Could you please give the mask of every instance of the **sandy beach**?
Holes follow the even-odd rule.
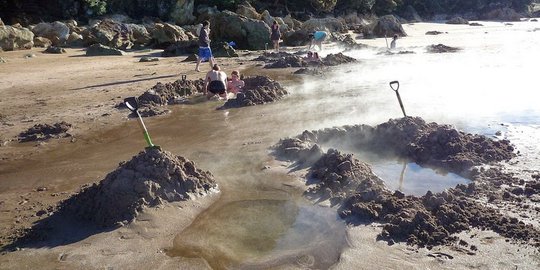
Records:
[[[82,185],[98,182],[117,167],[119,162],[128,160],[144,148],[145,144],[135,120],[128,118],[129,111],[116,108],[127,96],[138,96],[159,82],[173,82],[185,74],[189,80],[201,79],[205,73],[194,71],[195,62],[183,62],[186,56],[165,58],[160,57],[161,50],[134,51],[122,56],[86,57],[83,49],[66,49],[67,53],[58,55],[42,53],[42,48],[0,53],[7,63],[0,63],[0,214],[0,248],[10,244],[34,224],[54,211],[55,205],[79,191]],[[170,114],[145,119],[154,141],[175,154],[185,156],[215,175],[221,191],[205,197],[146,209],[133,223],[114,230],[100,231],[81,229],[81,224],[61,224],[48,236],[50,240],[36,246],[20,247],[3,251],[0,257],[0,269],[194,269],[227,268],[223,265],[217,266],[200,257],[168,256],[177,235],[204,219],[204,213],[211,213],[230,202],[250,199],[295,200],[307,189],[303,179],[307,171],[296,171],[269,155],[269,148],[282,137],[296,135],[304,130],[345,124],[382,122],[388,115],[372,117],[351,116],[346,120],[338,119],[341,112],[334,112],[330,106],[318,106],[315,100],[309,104],[311,111],[292,111],[290,120],[283,117],[288,112],[273,115],[274,107],[264,105],[221,111],[214,110],[223,101],[210,101],[194,104],[169,106]],[[328,267],[334,269],[538,269],[540,265],[540,251],[535,247],[507,239],[494,232],[472,229],[459,235],[459,239],[467,239],[467,248],[459,245],[439,246],[429,249],[398,243],[391,245],[376,238],[382,230],[382,224],[373,223],[359,226],[347,225],[344,234],[347,242],[338,248],[336,261]],[[512,30],[498,22],[481,22],[486,25],[471,32],[471,26],[424,23],[403,25],[409,36],[399,40],[398,46],[417,51],[431,44],[491,49],[501,42],[497,34]],[[236,69],[246,76],[266,75],[281,83],[295,99],[310,96],[310,77],[292,75],[296,68],[264,69],[261,61],[251,61],[263,52],[239,51],[239,58],[217,58],[218,63],[227,74]],[[316,244],[311,244],[293,255],[252,262],[241,262],[229,269],[320,269],[328,266],[316,263],[313,254]],[[68,137],[40,142],[18,143],[17,135],[36,124],[61,122],[72,124]],[[524,220],[538,228],[539,204],[531,201],[531,212]],[[356,40],[384,51],[384,39],[360,40]],[[341,51],[336,45],[327,43],[322,55]],[[159,61],[144,63],[138,61],[143,56],[159,57]],[[434,30],[449,32],[438,36],[426,36],[425,32]],[[481,44],[467,38],[475,35],[486,35]],[[358,65],[364,65],[376,57],[371,54]],[[338,92],[327,97],[335,99],[347,95]],[[537,167],[528,167],[531,173],[539,172]],[[286,48],[292,53],[304,48]],[[400,113],[395,105],[390,111]],[[329,117],[321,117],[324,111]],[[203,70],[209,67],[202,63]],[[298,115],[307,115],[303,120]]]

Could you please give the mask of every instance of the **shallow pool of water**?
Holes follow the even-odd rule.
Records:
[[[287,264],[324,269],[337,262],[340,254],[346,243],[344,222],[338,218],[335,209],[311,205],[306,202],[298,202],[290,200],[265,199],[233,201],[213,208],[203,214],[188,228],[176,236],[173,248],[168,251],[169,256],[179,256],[189,258],[202,258],[214,269],[263,268]]]

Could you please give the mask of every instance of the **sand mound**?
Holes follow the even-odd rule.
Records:
[[[244,78],[245,86],[241,93],[237,93],[236,99],[230,99],[221,107],[218,109],[222,109],[235,108],[263,104],[276,101],[282,98],[283,96],[288,94],[286,90],[277,82],[273,80],[266,76],[255,76],[253,77],[248,77]]]
[[[447,46],[442,44],[437,44],[439,45],[430,45],[426,48],[428,53],[451,53],[456,52],[461,50],[461,48]]]
[[[18,142],[40,141],[44,141],[53,138],[58,138],[72,136],[66,133],[70,129],[72,125],[63,121],[61,122],[50,125],[51,124],[37,124],[25,131],[20,133],[18,136]]]
[[[344,146],[380,153],[390,154],[409,159],[419,164],[433,166],[466,176],[470,173],[471,167],[494,162],[508,160],[515,156],[514,149],[507,140],[496,141],[481,135],[468,134],[457,130],[448,125],[440,125],[436,123],[426,123],[423,119],[416,117],[407,117],[398,119],[394,119],[374,127],[367,125],[346,126],[338,128],[331,128],[315,131],[306,131],[296,138],[307,145],[320,144],[333,144],[337,142]],[[279,154],[286,145],[279,143],[276,149]]]
[[[328,54],[324,59],[323,57],[322,61],[325,66],[336,66],[342,64],[348,63],[357,62],[357,60],[351,57],[349,57],[341,53],[336,53],[338,54]]]
[[[180,156],[175,156],[169,152],[151,148],[147,148],[129,161],[120,163],[119,167],[108,175],[99,183],[83,189],[77,194],[62,203],[60,207],[62,211],[83,220],[90,221],[101,227],[108,227],[131,222],[145,207],[151,207],[159,205],[165,201],[169,202],[185,200],[204,195],[217,186],[211,173],[196,168],[194,163]]]
[[[494,208],[479,202],[479,198],[490,196],[495,180],[499,179],[502,184],[509,184],[512,178],[494,170],[483,171],[471,170],[471,166],[508,159],[514,156],[508,141],[494,141],[483,136],[463,133],[444,125],[433,123],[426,124],[421,118],[406,117],[401,119],[391,120],[375,127],[365,125],[349,126],[302,133],[295,138],[282,139],[275,147],[275,154],[286,159],[311,166],[306,180],[310,186],[306,193],[310,198],[329,199],[332,204],[340,204],[339,215],[351,223],[376,221],[385,223],[381,237],[389,241],[404,241],[410,244],[422,246],[431,246],[449,243],[458,240],[451,235],[472,228],[490,229],[504,236],[522,241],[539,247],[540,232],[531,225],[512,217],[505,216]],[[322,153],[319,143],[340,145],[344,147],[356,147],[372,151],[385,152],[425,162],[434,166],[475,173],[484,178],[490,178],[494,181],[483,181],[479,178],[469,185],[459,185],[440,193],[434,194],[428,191],[423,197],[407,196],[398,191],[392,192],[386,188],[383,181],[373,173],[370,166],[347,154],[331,149],[326,154]],[[515,192],[524,194],[534,192],[534,188],[540,185],[534,184]]]
[[[142,106],[160,106],[167,105],[176,104],[179,97],[188,96],[198,92],[203,92],[204,86],[204,80],[200,79],[198,80],[178,80],[171,83],[163,83],[159,82],[154,86],[137,98]]]
[[[274,62],[270,64],[265,65],[264,69],[265,68],[279,68],[300,67],[304,67],[308,66],[308,64],[302,57],[293,55],[292,56],[288,56],[281,58]]]

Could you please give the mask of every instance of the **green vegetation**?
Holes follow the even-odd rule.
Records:
[[[400,14],[406,11],[409,6],[413,7],[420,15],[428,19],[435,14],[463,14],[469,12],[480,14],[494,9],[506,7],[512,8],[518,12],[529,11],[533,12],[539,10],[538,0],[193,0],[195,7],[202,5],[215,6],[220,10],[236,11],[238,5],[248,2],[259,11],[268,10],[273,16],[283,16],[290,14],[302,20],[307,19],[311,16],[340,15],[355,12],[359,14],[375,14],[380,16],[393,13]],[[141,18],[145,16],[156,17],[167,21],[178,0],[45,0],[0,0],[0,16],[6,24],[12,24],[18,22],[25,24],[71,18],[83,20],[106,14],[124,14],[133,18]]]

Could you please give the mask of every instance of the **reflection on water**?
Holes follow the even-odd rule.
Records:
[[[416,195],[420,196],[425,194],[428,190],[434,192],[434,193],[443,191],[447,188],[454,187],[458,184],[467,184],[471,181],[453,173],[444,173],[428,168],[422,167],[415,163],[405,161],[391,160],[387,160],[374,163],[372,163],[374,173],[384,180],[389,189],[394,190],[399,190],[405,194],[410,195]]]
[[[234,201],[209,210],[204,213],[188,228],[176,236],[173,248],[167,252],[171,256],[178,256],[190,258],[202,258],[214,269],[265,267],[269,267],[287,264],[299,264],[303,266],[327,268],[336,262],[345,243],[345,224],[338,220],[335,209],[320,207],[306,204],[300,205],[290,200],[279,200],[265,199],[263,200],[250,200]]]

